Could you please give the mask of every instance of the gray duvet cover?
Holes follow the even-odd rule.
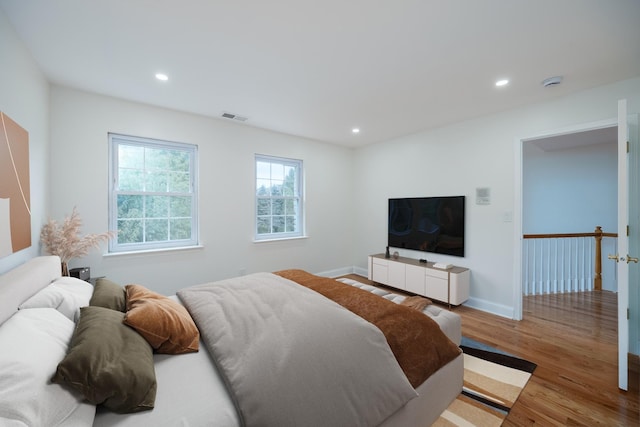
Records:
[[[201,336],[224,378],[243,425],[251,427],[324,426],[377,426],[417,395],[399,366],[383,335],[376,327],[330,300],[287,279],[268,273],[257,274],[191,287],[178,292],[179,297],[190,312],[200,330]]]

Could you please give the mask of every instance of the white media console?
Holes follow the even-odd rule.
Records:
[[[368,270],[368,279],[375,282],[420,295],[451,305],[459,305],[463,303],[469,298],[470,276],[470,270],[466,268],[453,266],[447,269],[435,268],[433,262],[422,263],[418,260],[404,257],[392,258],[385,258],[384,254],[369,255]]]

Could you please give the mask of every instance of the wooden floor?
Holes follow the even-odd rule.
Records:
[[[453,309],[462,316],[462,331],[464,335],[534,362],[538,367],[502,426],[640,426],[640,398],[637,390],[625,392],[617,388],[617,297],[615,293],[603,291],[574,294],[551,295],[527,297],[523,300],[523,320],[518,322],[462,306]]]
[[[463,335],[533,362],[539,365],[502,426],[640,426],[640,399],[637,389],[628,392],[620,391],[617,386],[617,294],[605,291],[583,293],[526,297],[523,302],[523,321],[515,321],[463,306],[456,307],[452,310],[462,317],[462,331]],[[353,279],[365,281],[362,277],[353,275]]]

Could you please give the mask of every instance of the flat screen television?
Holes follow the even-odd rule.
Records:
[[[465,229],[465,196],[446,196],[444,197],[397,198],[389,199],[388,220],[388,246],[393,247],[464,257]]]

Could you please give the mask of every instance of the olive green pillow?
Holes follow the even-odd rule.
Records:
[[[58,366],[52,381],[72,388],[81,392],[89,402],[97,405],[102,404],[108,409],[121,413],[137,412],[154,408],[157,387],[153,359],[153,350],[146,340],[133,329],[123,323],[124,313],[101,307],[81,307],[81,315],[69,345],[68,353]]]
[[[123,312],[126,312],[126,294],[124,288],[118,284],[105,278],[97,279],[89,305],[103,307]]]

